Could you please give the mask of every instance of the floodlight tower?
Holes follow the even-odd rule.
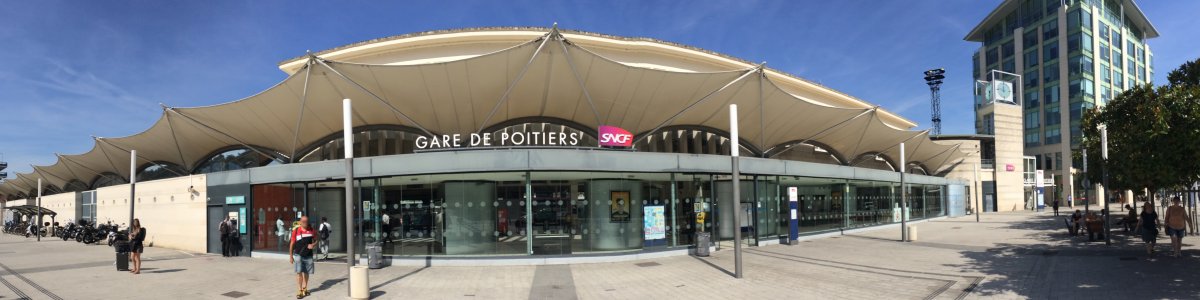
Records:
[[[931,110],[933,127],[932,131],[934,135],[941,135],[941,120],[940,97],[940,86],[943,82],[945,70],[942,68],[926,70],[924,73],[926,82],[930,88],[931,94]]]

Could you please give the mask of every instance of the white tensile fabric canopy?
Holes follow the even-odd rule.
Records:
[[[775,155],[798,143],[818,144],[851,166],[859,157],[880,155],[895,163],[899,158],[899,143],[905,143],[909,162],[919,163],[931,174],[962,159],[966,155],[953,146],[932,143],[926,131],[909,131],[888,125],[878,117],[878,108],[838,108],[786,92],[771,79],[789,76],[760,66],[721,72],[681,72],[626,65],[574,44],[555,30],[539,38],[496,52],[448,62],[407,65],[377,65],[330,61],[311,55],[304,68],[264,92],[236,101],[204,107],[168,108],[150,129],[127,137],[97,138],[93,150],[77,155],[60,155],[56,165],[35,167],[35,174],[18,177],[2,187],[10,193],[24,192],[37,183],[29,183],[28,176],[40,177],[59,187],[75,179],[87,184],[105,172],[129,178],[129,150],[138,149],[139,166],[169,162],[190,171],[221,150],[239,145],[286,161],[299,159],[299,151],[341,132],[341,100],[354,99],[353,126],[400,125],[426,135],[480,132],[510,119],[531,118],[568,121],[592,129],[605,125],[621,127],[641,137],[664,128],[683,125],[709,128],[719,133],[729,130],[727,105],[738,104],[742,144],[763,154]]]

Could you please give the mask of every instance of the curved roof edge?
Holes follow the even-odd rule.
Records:
[[[461,33],[485,32],[520,31],[548,33],[555,28],[524,26],[511,26],[509,27],[474,27],[416,32],[368,40],[349,44],[312,53],[312,55],[324,58],[329,55],[359,47],[412,38]],[[745,65],[745,67],[754,67],[760,64],[718,52],[693,46],[645,37],[627,37],[584,31],[558,28],[560,33],[608,39],[627,42],[648,42],[677,48],[684,50],[698,52]],[[817,87],[824,91],[857,103],[863,108],[875,107],[875,104],[838,90],[782,70],[764,66],[764,71],[803,83]],[[910,129],[917,127],[917,123],[895,113],[881,109],[882,114],[892,123]],[[278,63],[278,67],[286,73],[307,60],[308,54],[287,59]],[[338,60],[335,56],[328,59]]]

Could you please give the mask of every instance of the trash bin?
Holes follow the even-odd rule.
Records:
[[[382,247],[380,243],[371,243],[366,246],[366,248],[368,259],[368,267],[371,269],[379,269],[384,267],[384,260],[382,254]]]
[[[115,258],[116,259],[115,266],[118,271],[129,271],[129,258],[130,246],[128,241],[115,241],[114,244],[114,248],[116,253]]]
[[[709,250],[711,243],[711,233],[705,232],[700,232],[696,234],[696,242],[695,255],[701,257],[707,257],[710,255]]]

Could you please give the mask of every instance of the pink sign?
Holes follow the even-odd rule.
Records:
[[[1006,164],[1006,171],[1011,172],[1015,170],[1015,168],[1013,164]]]
[[[599,146],[620,147],[631,147],[633,142],[633,135],[629,132],[621,128],[613,126],[603,125],[599,127]]]

